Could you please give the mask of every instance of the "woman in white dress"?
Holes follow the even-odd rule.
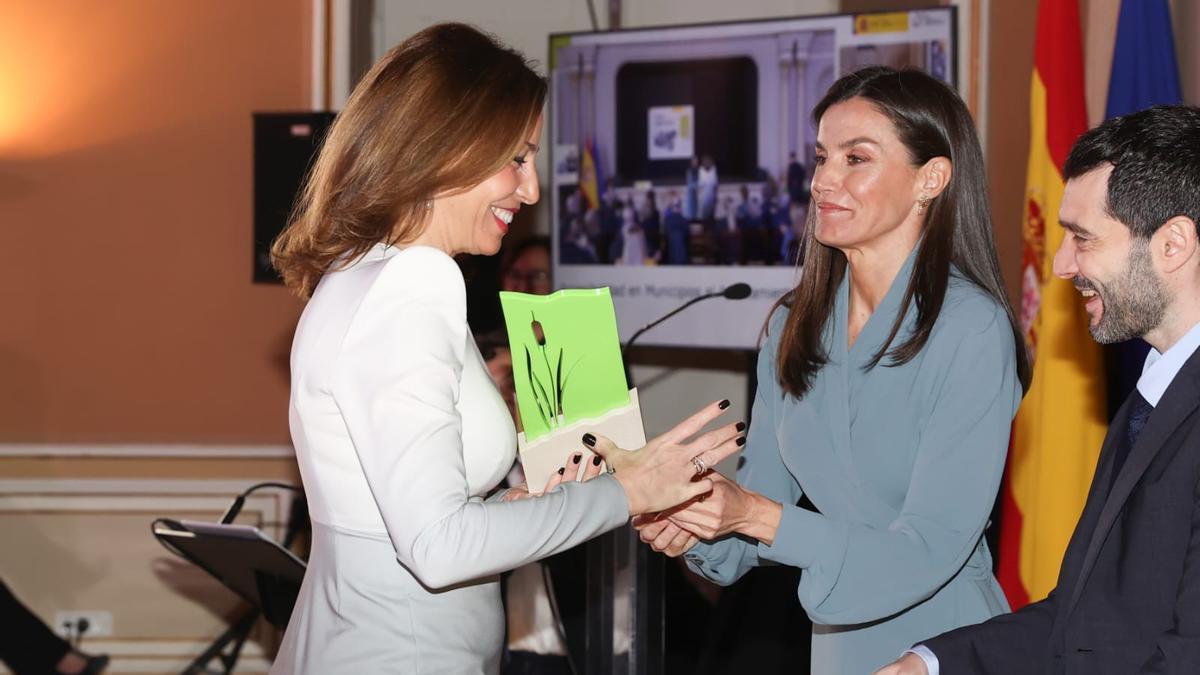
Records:
[[[308,571],[272,673],[497,673],[504,627],[497,574],[568,548],[626,522],[630,516],[672,506],[711,489],[711,480],[695,476],[743,444],[739,425],[699,434],[729,403],[714,403],[640,450],[627,453],[589,434],[582,438],[614,471],[584,482],[565,482],[536,497],[518,489],[484,500],[514,461],[515,433],[508,411],[490,380],[466,324],[464,281],[452,257],[460,253],[495,254],[517,209],[536,202],[540,193],[534,165],[546,86],[520,56],[466,25],[445,23],[425,30],[393,49],[364,77],[325,139],[291,223],[274,246],[274,262],[288,284],[309,301],[298,325],[291,358],[290,426],[314,524]],[[600,459],[588,464],[587,478],[599,474]],[[570,475],[576,474],[581,453],[574,456]]]
[[[623,241],[621,264],[635,266],[643,266],[646,258],[646,240],[644,230],[636,217],[636,213],[632,205],[626,205],[622,212],[623,223],[622,227]]]

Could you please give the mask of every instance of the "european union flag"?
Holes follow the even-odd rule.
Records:
[[[1123,0],[1121,5],[1111,71],[1106,112],[1108,118],[1131,113],[1157,104],[1177,104],[1182,102],[1168,0]]]
[[[1168,0],[1122,0],[1113,55],[1106,111],[1108,118],[1130,113],[1158,104],[1179,104],[1182,100]],[[1112,346],[1107,351],[1109,406],[1109,419],[1136,385],[1150,346],[1142,340],[1136,339]]]

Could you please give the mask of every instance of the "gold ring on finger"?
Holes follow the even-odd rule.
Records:
[[[697,455],[691,460],[695,468],[695,472],[697,476],[704,474],[708,469],[707,465],[700,455]]]

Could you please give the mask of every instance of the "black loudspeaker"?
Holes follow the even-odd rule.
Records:
[[[299,113],[254,113],[254,201],[253,282],[279,283],[281,279],[272,266],[270,260],[270,247],[285,226],[308,171],[335,116],[333,112],[303,112]]]

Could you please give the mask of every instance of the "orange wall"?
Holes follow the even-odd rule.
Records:
[[[107,0],[103,3],[51,0],[0,3],[0,442],[126,442],[277,443],[286,441],[286,352],[301,304],[281,288],[251,285],[252,177],[251,111],[306,109],[309,101],[310,4],[304,0],[208,1]]]

